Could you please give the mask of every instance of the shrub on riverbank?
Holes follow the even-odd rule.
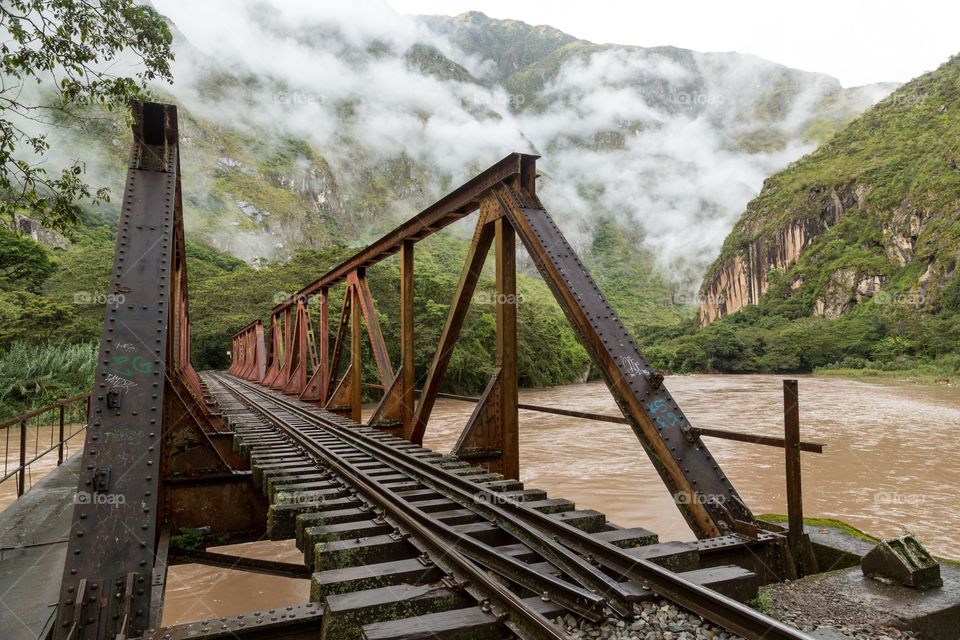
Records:
[[[64,344],[54,343],[32,344],[17,341],[0,354],[0,420],[8,419],[37,407],[53,403],[63,398],[89,391],[93,384],[98,347],[95,343]]]

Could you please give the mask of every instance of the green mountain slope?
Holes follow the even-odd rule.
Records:
[[[765,181],[763,190],[747,207],[706,276],[701,289],[700,324],[710,324],[705,333],[728,333],[742,348],[741,368],[806,369],[819,366],[863,366],[875,362],[893,369],[958,351],[960,280],[956,273],[960,252],[960,57],[954,57],[936,70],[907,83],[835,135],[826,144]]]

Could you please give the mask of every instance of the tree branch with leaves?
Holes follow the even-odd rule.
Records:
[[[171,82],[172,36],[166,22],[153,8],[136,4],[133,0],[3,0],[0,4],[0,190],[0,219],[12,220],[16,214],[25,212],[48,227],[61,228],[80,222],[83,202],[96,203],[110,199],[107,188],[92,189],[83,179],[83,164],[78,158],[59,170],[47,168],[44,156],[51,149],[46,132],[67,114],[74,118],[77,110],[96,105],[107,110],[126,109],[131,100],[147,98],[149,82],[159,81]],[[110,71],[123,60],[132,62],[137,71],[131,75],[116,75]]]

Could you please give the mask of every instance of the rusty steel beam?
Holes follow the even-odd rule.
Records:
[[[415,334],[414,263],[414,240],[404,240],[401,246],[400,264],[400,366],[398,374],[400,378],[401,412],[402,436],[409,440],[412,434],[415,410],[415,385],[414,338]]]
[[[716,429],[695,427],[690,430],[697,435],[742,442],[753,444],[783,448],[788,447],[784,438],[773,437],[756,434],[749,434]],[[801,441],[797,443],[800,450],[813,453],[823,453],[825,445],[822,443]]]
[[[502,473],[507,479],[519,479],[518,397],[516,261],[515,233],[506,218],[500,217],[494,223],[495,229],[496,288],[497,366],[500,372],[499,393],[499,428],[497,436],[502,455],[495,471]]]
[[[337,378],[345,344],[347,339],[346,333],[350,325],[350,317],[352,301],[352,288],[348,286],[345,291],[335,338],[333,352],[330,358],[329,372],[330,376],[328,387],[332,392],[337,385]]]
[[[255,331],[258,324],[262,328],[262,320],[256,319],[236,332],[232,337],[231,364],[228,372],[235,375],[248,368],[250,364],[248,360],[250,356],[249,349],[250,345],[249,338],[249,334]]]
[[[235,526],[253,534],[266,529],[266,503],[261,493],[253,491],[249,473],[236,472],[221,453],[213,437],[224,433],[224,425],[212,410],[198,376],[190,361],[191,341],[176,107],[153,103],[134,103],[133,141],[117,234],[115,258],[109,282],[109,293],[125,297],[125,304],[108,308],[104,324],[80,472],[75,502],[57,609],[53,616],[54,640],[100,640],[141,636],[160,617],[166,560],[163,530],[208,525],[215,535],[235,536]],[[243,335],[233,337],[232,370],[255,379],[261,372],[262,331],[255,322]],[[191,491],[181,491],[185,483],[191,483]]]
[[[352,297],[350,311],[351,363],[349,371],[350,379],[350,417],[356,423],[361,423],[362,405],[362,316],[360,299],[361,295],[357,287],[351,287]]]
[[[677,496],[678,507],[698,537],[711,537],[736,532],[749,535],[756,530],[756,521],[703,443],[700,435],[718,435],[694,429],[662,384],[662,377],[653,371],[535,194],[536,156],[512,154],[361,251],[274,308],[274,315],[289,314],[295,301],[353,276],[410,245],[410,276],[402,278],[412,286],[412,244],[480,207],[481,216],[421,395],[413,413],[409,435],[412,442],[421,443],[428,420],[487,253],[494,238],[498,219],[501,232],[508,226],[514,229],[557,299],[667,487]],[[344,310],[331,362],[329,384],[332,388],[345,340],[348,305],[353,347],[349,372],[337,386],[338,403],[349,399],[351,415],[356,415],[362,383],[358,339],[362,314],[371,319],[372,303],[355,283],[349,283]],[[490,401],[498,406],[494,414],[502,426],[519,407],[508,385],[516,385],[515,362],[510,362],[509,330],[498,336],[498,365],[502,372],[497,385],[507,385],[508,389],[491,388]],[[508,327],[511,319],[505,306],[499,306],[498,323]],[[285,321],[284,353],[289,354],[289,321]],[[495,212],[480,205],[486,200],[496,200]],[[388,361],[385,353],[375,353],[379,366]],[[282,381],[289,358],[285,358],[278,377]],[[509,441],[514,429],[507,423],[506,434]],[[488,433],[479,440],[494,442]],[[412,376],[412,367],[400,368]],[[506,283],[499,281],[501,294]],[[505,434],[497,433],[496,442]]]
[[[259,382],[264,378],[266,366],[265,359],[265,341],[264,330],[262,322],[258,321],[251,336],[253,355],[255,361],[255,365],[251,370],[248,379],[252,381]]]
[[[286,394],[299,396],[307,385],[309,362],[308,346],[310,341],[308,333],[311,329],[309,325],[309,317],[304,299],[299,299],[293,314],[293,324],[290,341],[291,347],[288,369],[288,379],[281,392]]]
[[[516,272],[515,235],[507,220],[501,214],[501,209],[495,198],[487,197],[481,202],[481,223],[494,227],[496,286],[496,369],[451,452],[459,457],[484,465],[489,471],[502,474],[509,479],[519,479],[518,391],[517,383]]]
[[[440,230],[475,211],[479,206],[479,199],[496,185],[520,174],[522,163],[534,160],[539,156],[516,153],[511,153],[483,172],[479,174],[365,248],[332,269],[318,279],[303,288],[288,300],[274,306],[273,313],[295,304],[296,297],[311,296],[325,287],[329,287],[345,280],[349,274],[360,269],[364,269],[389,257],[401,250],[404,241],[418,241]]]
[[[233,347],[231,354],[233,364],[228,371],[245,379],[258,382],[263,379],[265,372],[265,357],[264,335],[262,322],[258,319],[235,334],[232,341]]]
[[[175,272],[174,251],[179,168],[175,107],[149,104],[135,105],[134,139],[118,230],[115,259],[110,280],[110,292],[124,296],[127,304],[108,308],[102,336],[92,407],[93,411],[84,449],[85,465],[79,476],[78,495],[114,496],[113,501],[95,499],[75,506],[54,632],[56,638],[98,639],[123,633],[139,635],[148,627],[150,603],[149,589],[158,530],[155,513],[158,507],[160,426],[165,407],[164,373],[173,343],[170,336],[177,325],[170,322],[171,281]],[[102,540],[124,540],[112,553],[104,553]]]
[[[323,405],[328,397],[330,381],[329,362],[329,300],[328,291],[325,287],[320,294],[320,317],[318,331],[319,348],[316,361],[311,375],[299,397],[302,400]]]
[[[281,347],[281,357],[279,367],[276,375],[272,382],[267,386],[274,390],[282,390],[288,382],[290,376],[292,364],[291,354],[293,347],[294,334],[293,327],[295,309],[292,307],[287,307],[280,312],[282,322]]]
[[[290,563],[281,561],[247,557],[204,550],[182,549],[177,549],[170,555],[170,565],[194,563],[237,571],[241,571],[281,577],[309,579],[312,571],[301,563]]]
[[[348,280],[354,289],[366,327],[379,378],[381,382],[385,387],[390,385],[394,378],[390,357],[385,343],[377,316],[373,298],[365,273],[361,271],[348,276]]]
[[[499,185],[494,192],[541,274],[571,323],[580,341],[603,376],[606,383],[668,489],[677,497],[676,502],[692,531],[700,538],[720,536],[727,533],[755,531],[755,519],[700,438],[691,432],[691,425],[649,364],[555,223],[529,188]],[[520,185],[532,184],[533,164],[525,166]]]
[[[282,331],[278,314],[272,314],[271,318],[270,335],[266,357],[267,368],[263,377],[259,383],[265,386],[270,386],[279,373],[282,356],[281,342],[282,338]]]

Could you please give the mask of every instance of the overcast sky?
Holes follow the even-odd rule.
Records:
[[[479,10],[492,17],[516,19],[533,24],[546,24],[589,41],[647,46],[670,45],[702,51],[734,51],[750,53],[799,69],[824,72],[839,78],[844,87],[882,81],[905,81],[937,67],[951,55],[960,52],[960,3],[955,0],[892,2],[888,0],[796,0],[790,3],[774,0],[660,0],[656,2],[600,0],[386,0],[399,13],[455,15],[468,10]]]

